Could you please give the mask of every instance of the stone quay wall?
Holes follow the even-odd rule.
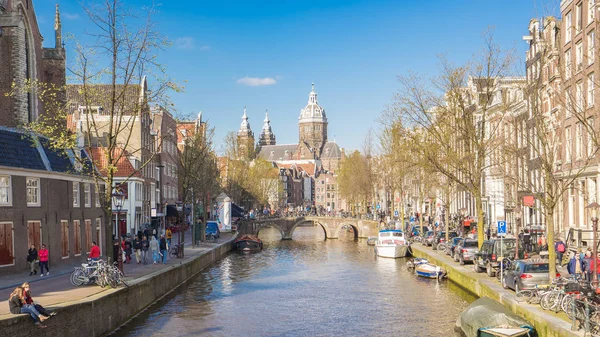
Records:
[[[105,336],[121,326],[148,307],[174,290],[205,268],[221,258],[233,249],[233,243],[236,238],[235,234],[232,239],[200,254],[185,259],[178,263],[145,276],[131,281],[128,287],[120,287],[116,289],[111,289],[78,301],[63,303],[57,315],[48,321],[46,330],[36,328],[29,315],[16,315],[0,320],[0,336],[23,337],[62,336]],[[4,305],[8,305],[6,300]]]
[[[583,330],[577,331],[571,331],[571,325],[566,314],[555,314],[549,311],[544,310],[538,305],[517,302],[514,291],[505,289],[498,283],[495,277],[491,278],[484,273],[475,273],[471,265],[461,266],[452,260],[449,256],[430,249],[420,245],[412,245],[413,256],[426,258],[432,263],[441,267],[448,272],[448,279],[467,291],[479,297],[489,297],[501,303],[513,312],[529,321],[536,329],[540,337],[561,337],[584,336]]]

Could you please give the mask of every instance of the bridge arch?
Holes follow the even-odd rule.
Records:
[[[260,232],[263,228],[272,227],[278,230],[280,233],[282,239],[286,239],[285,232],[280,226],[273,222],[267,222],[265,223],[259,223],[255,225],[255,235],[258,236]]]
[[[332,237],[329,235],[329,228],[321,223],[321,222],[311,219],[303,219],[299,221],[298,221],[290,228],[289,233],[289,239],[293,239],[292,238],[293,233],[298,226],[304,223],[312,223],[320,226],[323,230],[323,232],[325,237],[324,241],[325,240]]]
[[[362,238],[360,226],[355,222],[343,222],[338,224],[334,230],[335,237],[339,239],[341,232],[344,227],[345,226],[349,226],[353,229],[354,239],[356,242],[361,236]]]

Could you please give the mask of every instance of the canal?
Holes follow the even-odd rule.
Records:
[[[353,234],[341,235],[339,240],[325,240],[321,227],[299,227],[294,231],[293,240],[281,241],[279,232],[273,229],[263,229],[259,234],[265,243],[264,251],[252,255],[234,252],[203,271],[187,284],[157,303],[115,332],[116,336],[456,336],[453,327],[457,316],[474,298],[451,283],[418,278],[407,270],[404,259],[384,259],[374,257],[373,246],[368,246],[365,240],[353,241]]]

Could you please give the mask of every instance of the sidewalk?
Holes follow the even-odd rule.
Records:
[[[65,302],[82,299],[102,292],[110,288],[102,288],[96,285],[73,286],[70,281],[70,276],[73,270],[76,265],[51,269],[49,276],[40,277],[39,275],[29,276],[29,273],[24,273],[13,275],[0,277],[0,299],[6,300],[4,305],[0,305],[0,319],[4,315],[10,314],[7,301],[10,294],[16,286],[20,285],[24,282],[29,282],[31,286],[31,290],[34,300],[42,305],[51,309]],[[131,264],[124,264],[124,272],[126,282],[145,276],[154,272],[177,264],[190,257],[195,256],[210,248],[226,241],[232,237],[233,233],[222,233],[220,238],[217,243],[205,243],[198,247],[191,247],[191,233],[186,232],[184,259],[170,258],[169,257],[166,264],[151,264],[145,265],[135,263],[135,258],[133,258]],[[176,243],[177,236],[174,234],[172,243]]]

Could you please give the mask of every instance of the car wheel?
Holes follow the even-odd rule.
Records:
[[[479,266],[477,261],[475,261],[473,262],[474,270],[476,273],[480,273],[481,271],[480,267]]]
[[[459,260],[459,263],[461,266],[465,264],[464,259],[463,260],[462,255]]]
[[[502,285],[504,289],[508,289],[508,286],[506,282],[506,278],[505,276],[502,280]]]
[[[458,257],[458,253],[454,253],[453,256],[454,261],[457,262],[459,261]]]
[[[515,293],[519,293],[521,290],[518,284],[519,283],[515,281],[515,287],[514,287],[515,289]]]
[[[488,264],[486,266],[486,272],[489,277],[493,277],[495,274],[495,273],[491,265],[492,264],[488,262]]]

